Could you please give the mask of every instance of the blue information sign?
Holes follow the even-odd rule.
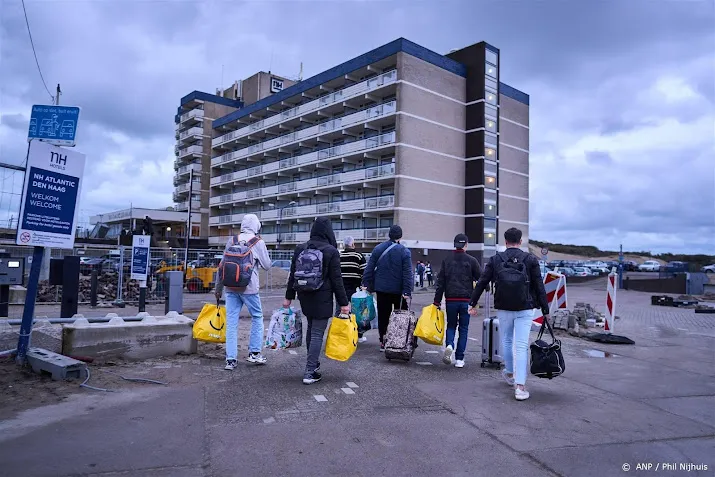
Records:
[[[53,105],[34,105],[32,109],[28,135],[28,140],[37,139],[48,142],[55,145],[74,146],[80,111],[80,107],[76,107]]]
[[[145,281],[147,280],[149,260],[150,240],[150,236],[144,235],[135,235],[133,238],[131,272],[131,280]]]
[[[77,206],[81,193],[81,185],[85,162],[85,156],[77,152],[59,147],[43,142],[32,142],[30,147],[20,212],[20,220],[17,236],[17,243],[21,245],[51,247],[72,249],[74,244],[75,230],[77,219]]]

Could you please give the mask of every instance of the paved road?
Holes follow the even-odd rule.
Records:
[[[53,406],[41,407],[0,422],[0,461],[5,475],[30,476],[251,476],[413,475],[418,476],[622,476],[624,463],[632,466],[628,475],[650,475],[635,465],[665,463],[707,465],[708,470],[692,471],[687,475],[712,476],[715,460],[715,317],[695,319],[692,310],[651,308],[648,295],[625,291],[619,295],[617,331],[637,340],[635,346],[603,345],[563,336],[567,372],[553,381],[530,379],[531,400],[517,403],[497,371],[478,367],[481,334],[478,324],[471,326],[466,368],[460,370],[440,364],[439,348],[422,344],[410,364],[387,362],[379,351],[375,331],[346,364],[323,359],[324,381],[307,387],[300,382],[306,351],[269,351],[269,364],[259,368],[242,362],[234,372],[223,371],[221,346],[202,344],[200,356],[155,360],[139,364],[122,363],[105,369],[128,375],[167,380],[168,387],[124,383],[97,370],[92,382],[120,391],[110,394],[72,388],[72,396]],[[568,290],[571,303],[584,300],[601,307],[603,292],[592,287],[573,287]],[[611,353],[609,358],[591,358],[585,351],[595,349]],[[242,353],[246,346],[248,321],[241,322]],[[415,298],[416,309],[431,300],[427,293]],[[686,471],[660,470],[659,475],[686,475]],[[267,300],[266,309],[272,308],[275,298]]]

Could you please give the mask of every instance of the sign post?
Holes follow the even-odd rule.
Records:
[[[546,262],[547,260],[548,262],[548,248],[544,247],[541,250],[542,260]]]
[[[29,146],[27,165],[25,176],[16,241],[17,245],[34,246],[33,256],[17,351],[17,362],[24,363],[32,328],[36,296],[45,247],[73,249],[78,211],[77,204],[81,191],[81,184],[85,166],[85,155],[71,150],[65,149],[40,141],[32,141]]]
[[[151,237],[147,235],[134,235],[133,237],[131,267],[131,279],[139,281],[140,285],[139,306],[139,312],[145,312],[146,289],[147,279],[149,269],[149,259],[150,243]]]
[[[33,105],[28,133],[28,141],[39,140],[55,145],[73,147],[75,144],[75,139],[80,111],[80,107],[74,107],[54,105]]]

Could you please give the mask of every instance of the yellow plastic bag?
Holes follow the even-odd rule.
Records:
[[[200,341],[216,343],[225,343],[226,339],[226,311],[225,307],[207,303],[203,307],[193,326],[193,338]]]
[[[423,309],[414,332],[414,336],[421,338],[425,343],[436,345],[440,345],[444,342],[445,328],[445,319],[444,312],[433,305],[429,305]]]
[[[358,340],[358,327],[355,315],[351,314],[349,317],[345,316],[332,318],[326,342],[325,354],[327,358],[339,361],[347,361],[353,355],[357,348]]]

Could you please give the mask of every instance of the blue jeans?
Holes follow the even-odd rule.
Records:
[[[518,311],[511,311],[497,310],[497,314],[501,331],[501,342],[506,372],[514,375],[516,384],[524,385],[526,381],[528,362],[529,337],[532,325],[534,310],[533,309]]]
[[[225,295],[227,316],[226,323],[226,359],[237,359],[238,349],[238,334],[239,314],[244,304],[245,304],[251,316],[251,329],[249,343],[249,351],[254,353],[261,352],[263,345],[264,326],[262,309],[259,294],[243,294],[226,290]]]
[[[459,334],[455,356],[456,360],[464,360],[464,355],[468,337],[468,332],[470,317],[468,313],[468,302],[447,302],[446,307],[447,320],[446,341],[446,346],[454,346],[455,334],[457,330],[457,326],[459,326]]]

